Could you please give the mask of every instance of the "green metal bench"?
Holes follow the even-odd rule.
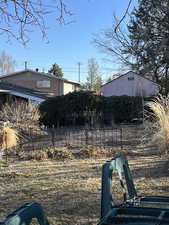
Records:
[[[7,216],[5,220],[4,221],[0,223],[0,225],[27,225],[31,224],[32,219],[36,218],[39,224],[40,225],[49,225],[49,223],[40,204],[36,203],[29,203],[31,204],[26,204],[22,206]]]
[[[136,225],[143,225],[148,224],[159,225],[165,224],[169,225],[169,208],[158,208],[142,207],[142,204],[155,204],[159,207],[160,203],[164,205],[169,206],[169,197],[163,196],[138,196],[132,177],[126,157],[122,155],[111,160],[105,163],[102,168],[102,184],[101,207],[101,220],[97,225],[119,224]],[[112,180],[113,176],[112,175],[114,171],[117,171],[119,176],[121,185],[123,190],[123,194],[124,202],[120,205],[116,205],[112,191],[112,184],[113,186]]]

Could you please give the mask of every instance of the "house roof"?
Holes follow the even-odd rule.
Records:
[[[33,100],[39,102],[41,102],[47,99],[47,96],[42,92],[33,90],[33,89],[22,87],[24,86],[15,85],[5,81],[1,81],[0,79],[0,92],[8,93],[13,95],[22,97],[28,99]]]
[[[75,84],[80,86],[80,83],[78,82],[68,80],[64,78],[57,77],[54,75],[50,73],[46,73],[32,70],[28,69],[26,70],[19,71],[12,73],[0,76],[0,79],[7,77],[18,75],[26,72],[30,72],[36,74],[45,76],[52,79],[57,79],[62,80],[67,83],[70,83]]]
[[[133,73],[133,74],[141,77],[147,80],[148,80],[153,83],[160,87],[160,85],[153,81],[148,78],[142,76],[132,71],[128,71],[127,73],[120,75],[112,80],[102,85],[102,87],[106,85],[119,79],[124,76],[128,75],[129,73]]]

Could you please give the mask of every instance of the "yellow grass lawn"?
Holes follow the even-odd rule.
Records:
[[[35,201],[41,204],[45,210],[51,224],[56,225],[61,225],[96,224],[99,219],[100,213],[101,178],[101,167],[106,158],[102,158],[98,159],[78,159],[65,162],[51,161],[46,160],[41,162],[35,161],[23,161],[10,163],[8,167],[6,167],[1,163],[0,184],[0,213],[1,219],[15,209],[25,203]],[[137,155],[129,158],[130,165],[132,169],[135,180],[139,193],[153,195],[159,194],[164,195],[169,195],[169,180],[163,166],[163,160],[156,156],[137,156]]]

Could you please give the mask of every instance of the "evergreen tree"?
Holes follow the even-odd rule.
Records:
[[[96,45],[100,48],[105,52],[114,57],[125,65],[129,68],[143,76],[148,77],[161,85],[163,90],[165,90],[165,94],[169,93],[169,0],[138,0],[138,8],[134,9],[130,16],[130,22],[127,22],[128,26],[117,23],[113,28],[105,30],[102,37],[94,39]]]
[[[48,72],[51,73],[56,76],[60,78],[64,77],[63,76],[63,73],[61,68],[60,68],[58,64],[54,63],[51,68]]]
[[[155,81],[161,84],[165,91],[166,95],[169,91],[169,46],[169,0],[140,0],[138,9],[135,9],[132,15],[130,23],[128,27],[129,33],[129,37],[131,41],[131,48],[126,49],[126,53],[133,55],[134,57],[133,69],[141,72],[139,73],[146,75],[150,77]]]

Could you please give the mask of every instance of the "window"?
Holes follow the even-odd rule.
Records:
[[[129,81],[134,80],[134,77],[128,77],[128,79]]]
[[[50,88],[51,85],[49,80],[43,80],[41,81],[37,81],[37,87],[40,88]]]

